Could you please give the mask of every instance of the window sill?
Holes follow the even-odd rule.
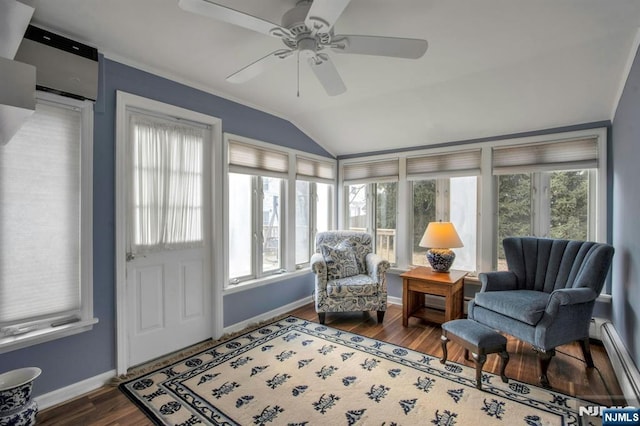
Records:
[[[228,286],[223,290],[223,295],[231,294],[248,290],[287,279],[306,275],[312,273],[311,269],[307,268],[294,271],[271,275],[257,279],[242,282],[234,285]]]
[[[30,346],[69,336],[91,330],[94,324],[98,323],[97,317],[86,320],[53,328],[48,328],[42,329],[16,336],[4,337],[0,338],[0,354],[24,348]]]

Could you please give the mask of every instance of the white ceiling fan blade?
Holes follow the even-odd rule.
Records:
[[[260,74],[268,68],[278,62],[287,58],[293,54],[293,51],[283,49],[272,52],[264,57],[259,59],[227,77],[226,80],[232,83],[243,83],[255,77]]]
[[[316,32],[328,32],[333,26],[344,10],[350,2],[350,0],[313,0],[312,4],[305,20],[307,27]]]
[[[308,61],[309,65],[329,96],[334,96],[342,94],[346,91],[346,87],[335,66],[328,56],[323,55],[325,58],[319,59],[310,58]]]
[[[370,36],[354,35],[338,35],[333,38],[335,46],[332,46],[333,51],[340,53],[362,54],[369,55],[416,59],[422,57],[426,52],[428,45],[427,41],[422,39],[397,38],[393,37]]]
[[[254,16],[205,0],[179,0],[179,5],[183,10],[212,18],[229,23],[268,35],[280,37],[285,34],[289,34],[287,30],[278,25]]]

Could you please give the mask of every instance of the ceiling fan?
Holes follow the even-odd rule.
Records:
[[[280,38],[286,47],[274,51],[228,76],[226,80],[233,83],[243,83],[257,76],[273,64],[290,57],[295,53],[306,60],[319,81],[330,96],[340,95],[346,91],[344,83],[330,57],[326,52],[346,53],[417,59],[423,56],[428,46],[427,40],[419,39],[356,35],[335,35],[332,27],[351,0],[301,0],[283,15],[281,26],[262,19],[207,0],[179,0],[179,6],[184,10],[243,27],[267,35]]]

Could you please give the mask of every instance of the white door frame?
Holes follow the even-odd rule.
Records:
[[[211,161],[211,197],[212,203],[211,210],[211,281],[213,333],[212,338],[217,339],[223,334],[223,310],[222,285],[223,281],[222,242],[222,212],[212,206],[220,206],[222,198],[222,121],[215,117],[117,90],[116,112],[115,159],[115,236],[116,294],[116,370],[118,375],[125,374],[128,368],[128,328],[126,286],[126,211],[127,202],[126,195],[126,144],[128,125],[126,118],[127,107],[134,107],[210,125],[212,138]]]

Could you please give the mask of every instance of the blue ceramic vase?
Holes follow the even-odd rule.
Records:
[[[10,371],[0,375],[0,426],[30,426],[36,424],[36,417],[38,410],[36,401],[31,398],[33,382],[41,373],[40,369],[36,367],[30,367]]]

